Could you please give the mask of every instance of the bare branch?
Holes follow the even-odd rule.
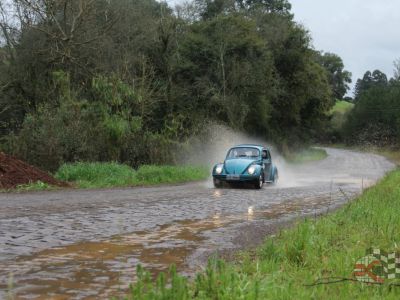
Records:
[[[8,105],[4,107],[5,108],[0,111],[0,115],[4,113],[12,107],[9,105]]]

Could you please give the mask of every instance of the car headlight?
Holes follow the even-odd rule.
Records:
[[[255,173],[256,169],[257,168],[253,165],[248,168],[248,172],[251,176],[252,175]]]
[[[215,171],[217,174],[221,174],[223,170],[223,165],[218,165],[215,170]]]

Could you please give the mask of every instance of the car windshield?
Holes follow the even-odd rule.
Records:
[[[245,147],[239,147],[237,148],[233,148],[228,152],[227,159],[242,158],[254,158],[259,157],[260,152],[259,150],[255,148]]]

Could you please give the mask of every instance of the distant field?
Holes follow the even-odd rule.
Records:
[[[342,114],[346,113],[351,110],[354,106],[354,104],[346,101],[336,101],[336,102],[335,106],[331,109],[330,113],[332,114],[336,113],[340,113]]]
[[[337,130],[341,129],[346,120],[347,116],[348,113],[353,109],[354,105],[353,103],[350,103],[346,101],[336,101],[336,103],[334,107],[330,110],[329,114],[331,117],[331,123],[333,128]]]

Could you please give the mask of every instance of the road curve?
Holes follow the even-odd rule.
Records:
[[[259,243],[265,235],[278,224],[300,216],[317,214],[328,211],[341,205],[375,182],[396,166],[379,155],[327,148],[329,157],[321,161],[290,167],[278,159],[280,182],[275,186],[266,186],[261,190],[241,189],[213,189],[210,181],[171,186],[98,190],[74,190],[13,194],[0,194],[0,299],[12,293],[18,297],[55,297],[63,295],[72,299],[93,298],[97,295],[107,296],[115,294],[132,281],[135,268],[139,262],[154,273],[165,270],[174,262],[182,272],[189,273],[204,262],[204,258],[217,251],[239,248]]]

